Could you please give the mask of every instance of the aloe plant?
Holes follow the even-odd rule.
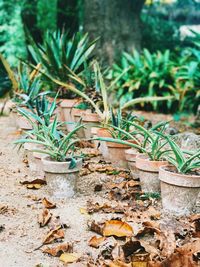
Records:
[[[185,174],[190,173],[196,170],[196,169],[200,169],[200,151],[192,152],[189,153],[182,150],[172,139],[172,138],[167,135],[158,132],[157,134],[167,142],[167,143],[171,148],[171,153],[166,155],[167,160],[176,168],[179,173],[181,173]]]
[[[118,127],[113,127],[115,131],[119,131],[122,135],[123,133],[123,139],[120,139],[120,136],[113,138],[105,138],[101,137],[97,138],[97,140],[116,143],[128,145],[133,148],[134,148],[142,153],[146,154],[149,158],[149,159],[153,161],[157,161],[162,160],[166,158],[166,154],[169,154],[171,151],[171,149],[167,148],[167,142],[162,139],[160,135],[158,135],[158,129],[160,133],[164,132],[165,129],[168,123],[169,122],[161,122],[155,125],[150,129],[147,129],[142,126],[136,122],[134,121],[124,121],[131,126],[135,128],[130,131],[126,132],[126,131],[121,129]],[[134,140],[134,143],[131,143],[130,140]]]
[[[78,123],[74,130],[67,134],[65,134],[60,130],[59,129],[60,124],[57,119],[56,117],[55,117],[52,123],[51,122],[48,126],[44,125],[46,124],[40,125],[39,129],[35,128],[29,132],[27,132],[27,137],[15,141],[14,144],[18,144],[31,143],[36,144],[41,146],[41,148],[40,149],[36,149],[33,151],[49,155],[52,160],[60,162],[70,161],[71,162],[70,167],[71,168],[75,167],[75,156],[76,158],[75,154],[74,156],[75,144],[80,140],[76,138],[76,134],[79,129],[83,127],[83,125],[79,124]]]
[[[87,34],[83,35],[80,33],[76,33],[70,40],[67,33],[59,31],[53,32],[48,31],[44,38],[44,42],[42,45],[36,44],[33,40],[29,35],[30,44],[29,49],[36,63],[41,63],[44,70],[48,75],[53,77],[63,82],[70,82],[69,74],[73,73],[78,74],[83,70],[84,66],[84,62],[89,62],[91,59],[91,53],[95,47],[96,40],[89,42],[89,38]],[[72,96],[72,91],[66,90],[68,91],[63,90],[62,84],[60,89],[62,89],[59,93],[63,93],[67,97]]]

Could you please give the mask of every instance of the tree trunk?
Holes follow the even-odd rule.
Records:
[[[107,63],[111,64],[114,58],[117,58],[124,51],[130,52],[134,49],[140,49],[141,36],[140,25],[140,13],[145,1],[146,0],[84,0],[84,30],[89,33],[89,34],[92,39],[100,37],[97,47],[97,54],[100,59]]]

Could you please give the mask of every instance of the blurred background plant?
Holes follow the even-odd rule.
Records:
[[[93,81],[88,70],[90,56],[99,60],[104,69],[110,69],[107,75],[108,79],[113,80],[120,74],[124,73],[112,89],[111,94],[115,103],[119,102],[123,104],[138,97],[172,97],[167,102],[138,103],[134,108],[159,111],[164,113],[189,112],[196,112],[199,103],[200,57],[200,2],[196,0],[128,0],[122,1],[116,0],[114,5],[108,0],[97,1],[89,0],[34,0],[28,1],[0,0],[0,52],[6,59],[16,73],[19,60],[35,64],[42,63],[42,70],[64,82],[73,83],[76,87],[80,86],[75,80],[71,80],[70,75],[74,73],[83,79],[85,76],[85,82],[90,86]],[[9,82],[1,65],[0,96],[6,95]],[[55,88],[59,89],[43,77],[41,81],[43,89]],[[95,40],[99,38],[95,48],[92,40]],[[114,16],[119,13],[119,17]],[[84,35],[87,31],[89,35]]]

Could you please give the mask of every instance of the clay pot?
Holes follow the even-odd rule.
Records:
[[[166,165],[169,163],[166,161],[152,161],[145,155],[140,155],[136,157],[136,167],[137,167],[139,171],[139,175],[141,186],[142,191],[146,193],[149,193],[160,192],[160,182],[158,177],[159,171],[159,167],[162,166]]]
[[[106,160],[109,160],[109,154],[108,150],[107,143],[103,141],[99,141],[99,145],[100,144],[98,148],[101,153]],[[98,128],[97,132],[97,136],[100,137],[107,137],[111,138],[112,136],[110,132],[109,132],[107,128]]]
[[[133,179],[136,180],[139,178],[139,172],[137,167],[136,166],[136,157],[142,154],[138,152],[138,151],[131,148],[132,149],[129,149],[125,150],[125,157],[128,163],[128,166],[131,172]]]
[[[24,159],[25,157],[28,161],[29,167],[31,172],[37,173],[38,176],[44,177],[43,167],[41,161],[42,158],[47,156],[47,155],[40,153],[36,152],[32,152],[35,150],[43,148],[42,147],[41,145],[33,143],[25,143],[24,146]]]
[[[76,185],[79,172],[79,171],[82,167],[82,159],[77,159],[76,162],[76,167],[72,169],[69,169],[70,164],[70,160],[69,162],[59,162],[53,161],[48,157],[46,157],[42,159],[43,167],[44,173],[45,171],[45,176],[47,183],[49,194],[54,196],[57,198],[68,198],[73,197],[77,190]]]
[[[72,115],[74,118],[75,123],[78,123],[83,117],[84,113],[92,112],[89,109],[85,110],[74,108],[72,111]],[[77,132],[77,136],[81,139],[84,139],[85,137],[85,132],[83,128],[82,128]]]
[[[200,192],[200,175],[191,175],[181,174],[176,172],[174,166],[161,166],[159,170],[159,178],[161,182],[161,193],[163,209],[164,210],[180,215],[187,215],[194,212],[195,206],[198,196]]]
[[[83,118],[83,122],[85,125],[85,130],[84,128],[85,136],[88,139],[92,137],[91,130],[92,127],[100,126],[100,118],[98,114],[94,113],[84,112],[82,118]]]
[[[60,106],[62,109],[64,117],[64,121],[68,123],[67,125],[66,123],[66,127],[69,132],[73,130],[75,127],[75,122],[74,124],[75,120],[74,117],[72,113],[72,109],[79,103],[79,99],[63,99],[60,104]]]
[[[38,174],[42,177],[44,177],[44,173],[42,159],[46,157],[47,157],[47,155],[42,153],[37,152],[33,152],[33,156],[34,160],[35,168]]]
[[[56,104],[57,106],[55,110],[55,115],[57,115],[57,117],[60,122],[64,122],[65,120],[63,110],[61,106],[62,99],[57,98],[56,100]],[[54,98],[50,97],[48,97],[49,101],[52,102],[53,102]]]

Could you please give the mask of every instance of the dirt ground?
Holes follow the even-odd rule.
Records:
[[[22,181],[35,179],[39,177],[33,174],[23,161],[23,153],[14,148],[12,142],[19,137],[19,133],[12,124],[12,121],[8,116],[0,117],[0,267],[51,267],[68,266],[63,264],[58,257],[53,257],[43,253],[41,250],[48,246],[41,246],[44,238],[51,228],[55,220],[58,215],[61,223],[68,226],[64,230],[65,236],[63,242],[68,242],[73,244],[73,251],[85,257],[91,256],[94,260],[100,251],[89,246],[88,241],[96,234],[88,229],[88,221],[92,221],[109,220],[113,218],[120,218],[121,214],[114,214],[111,212],[95,212],[89,215],[85,210],[87,201],[103,203],[109,203],[108,196],[105,191],[95,192],[91,189],[90,195],[84,195],[78,194],[74,197],[70,199],[55,199],[50,197],[45,186],[37,190],[28,189],[19,183]],[[56,203],[56,208],[51,210],[53,217],[48,225],[41,228],[38,223],[38,215],[42,212],[43,208],[41,201],[45,197],[51,201]],[[188,236],[191,241],[191,234],[190,223],[184,221],[185,219],[180,223],[176,219],[163,216],[162,222],[162,226],[165,230],[169,227],[173,227],[173,229],[186,229],[188,234],[183,236]],[[137,233],[138,224],[134,220],[134,213],[127,213],[131,224]],[[104,173],[94,173],[89,178],[92,180],[101,178],[103,182],[106,178]],[[160,216],[159,202],[158,201],[150,215],[154,217]],[[173,242],[170,240],[168,244],[169,248],[178,246],[176,242],[183,245],[185,241],[176,241],[174,236]],[[88,175],[81,177],[81,182],[89,177]],[[87,266],[85,265],[68,265],[71,266]],[[139,218],[137,214],[137,206],[135,215]],[[139,221],[143,221],[142,216]],[[185,267],[190,266],[175,265]],[[94,157],[91,161],[95,161]],[[112,176],[108,179],[112,180]]]
[[[48,194],[45,190],[45,187],[38,190],[30,190],[20,184],[20,181],[31,180],[38,178],[31,175],[29,170],[22,161],[22,155],[14,147],[12,143],[17,137],[15,128],[9,125],[10,121],[8,117],[0,117],[0,205],[9,207],[4,214],[0,214],[0,226],[3,226],[3,230],[0,233],[0,267],[33,267],[41,263],[45,266],[55,267],[63,265],[58,259],[45,255],[39,250],[33,251],[40,246],[44,235],[48,232],[48,228],[39,228],[37,221],[37,217],[43,208],[41,203],[30,199],[36,196],[41,199],[45,197],[49,198]],[[87,221],[93,219],[99,219],[99,214],[89,215],[81,214],[80,209],[84,207],[86,203],[93,195],[91,196],[77,196],[74,198],[66,200],[55,200],[57,208],[51,211],[55,217],[60,216],[61,223],[65,223],[70,226],[65,232],[65,242],[74,242],[74,251],[85,254],[93,253],[94,249],[91,249],[86,243],[94,234],[88,231]],[[95,195],[96,201],[102,198]]]

